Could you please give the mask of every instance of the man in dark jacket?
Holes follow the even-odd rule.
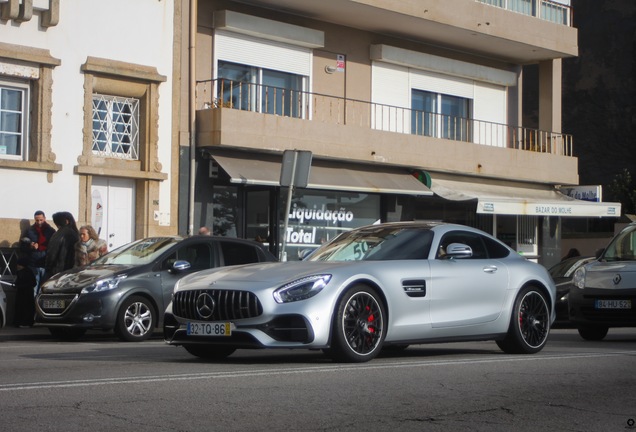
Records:
[[[47,251],[45,262],[45,280],[59,272],[73,268],[75,261],[75,245],[79,240],[79,232],[74,218],[72,214],[68,212],[58,212],[53,215],[53,220],[58,229],[51,238]]]
[[[28,260],[27,266],[33,271],[36,280],[35,295],[39,290],[39,286],[44,276],[45,270],[45,259],[48,246],[50,240],[55,231],[46,221],[46,217],[43,211],[39,210],[34,213],[34,224],[28,228],[21,241],[22,250],[23,254]]]

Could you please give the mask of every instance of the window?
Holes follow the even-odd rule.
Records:
[[[461,141],[467,141],[469,136],[468,132],[469,122],[469,99],[448,95],[413,89],[411,93],[411,133],[414,134]]]
[[[24,86],[10,85],[0,82],[0,157],[4,158],[21,160],[28,159],[28,155],[24,155],[28,148],[27,132],[28,110],[28,87]]]
[[[305,77],[295,74],[223,61],[219,61],[218,74],[219,82],[217,90],[217,95],[219,102],[222,106],[238,109],[299,118],[303,117]]]
[[[231,241],[224,241],[219,242],[221,247],[224,259],[224,265],[228,266],[253,263],[259,261],[258,253],[253,246]]]
[[[94,153],[103,156],[137,160],[139,152],[139,100],[135,99],[95,94],[93,98],[92,108],[93,140],[92,149]]]

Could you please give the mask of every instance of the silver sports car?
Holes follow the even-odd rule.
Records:
[[[202,271],[185,277],[178,282],[164,318],[164,335],[167,343],[182,346],[194,356],[212,359],[225,358],[240,348],[292,348],[321,349],[336,361],[361,362],[372,360],[384,348],[402,349],[411,344],[475,340],[494,340],[505,353],[536,353],[545,346],[554,316],[555,286],[545,268],[524,258],[504,244],[486,233],[466,226],[432,222],[404,222],[368,226],[347,232],[321,247],[305,261],[255,264]]]

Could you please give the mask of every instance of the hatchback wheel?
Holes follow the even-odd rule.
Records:
[[[327,351],[334,360],[346,362],[366,362],[377,356],[381,349],[386,333],[386,316],[383,304],[375,290],[367,286],[358,285],[346,292],[339,302],[336,308],[332,331],[332,339],[331,348]]]
[[[590,341],[599,341],[603,339],[607,335],[608,331],[608,327],[581,327],[577,329],[580,336],[584,339]]]
[[[125,341],[135,342],[146,340],[151,336],[155,326],[155,311],[149,300],[143,297],[137,296],[133,296],[124,301],[118,313],[115,328],[115,332],[119,338]]]
[[[503,340],[497,341],[498,346],[505,352],[511,354],[529,354],[539,352],[544,346],[548,338],[550,327],[550,311],[546,299],[545,294],[535,287],[530,286],[521,290],[514,303],[508,332],[506,336]]]

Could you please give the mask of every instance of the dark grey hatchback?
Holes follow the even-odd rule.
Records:
[[[69,340],[77,339],[90,329],[113,331],[124,341],[142,341],[151,336],[154,329],[162,325],[163,313],[170,301],[175,283],[185,275],[209,268],[260,262],[276,261],[275,257],[259,243],[235,238],[206,236],[186,237],[155,237],[142,239],[116,249],[87,266],[62,272],[55,275],[44,284],[36,300],[36,326],[47,327],[53,336]]]

